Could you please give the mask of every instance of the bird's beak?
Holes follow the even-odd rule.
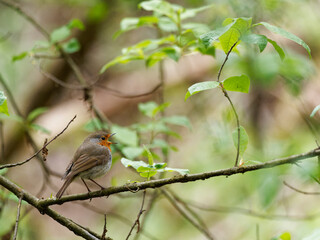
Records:
[[[108,137],[111,137],[117,133],[113,133]]]

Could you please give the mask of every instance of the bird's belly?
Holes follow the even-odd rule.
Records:
[[[102,165],[96,166],[90,169],[79,174],[79,177],[84,178],[95,178],[99,177],[103,175],[110,169],[112,162],[113,161],[108,161],[106,164]]]

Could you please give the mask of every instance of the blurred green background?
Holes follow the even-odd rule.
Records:
[[[169,2],[179,4],[188,9],[211,4],[215,6],[198,14],[194,21],[207,24],[213,29],[218,28],[226,17],[253,17],[253,22],[265,21],[287,30],[303,39],[312,49],[312,60],[302,47],[279,36],[266,31],[261,33],[272,37],[285,49],[286,59],[282,61],[270,46],[261,55],[249,47],[241,49],[240,54],[232,54],[224,69],[222,77],[245,74],[251,79],[250,93],[229,93],[238,111],[241,123],[247,130],[249,137],[249,146],[242,159],[247,165],[305,152],[317,147],[316,141],[319,137],[319,114],[312,118],[308,117],[315,106],[320,104],[319,63],[319,42],[320,2],[315,0],[297,0],[221,1],[188,0]],[[208,208],[204,210],[193,207],[206,224],[209,231],[217,240],[244,239],[272,239],[288,231],[293,239],[320,239],[320,213],[318,209],[318,196],[298,193],[283,185],[284,181],[304,191],[317,192],[319,187],[312,177],[319,178],[317,159],[300,161],[299,165],[283,166],[234,176],[213,178],[205,181],[171,185],[170,190],[192,205]],[[125,95],[132,95],[147,92],[157,84],[159,76],[157,65],[147,69],[143,62],[114,66],[99,76],[99,71],[104,64],[120,54],[122,49],[145,39],[157,37],[157,32],[147,27],[127,32],[115,39],[113,35],[119,30],[121,20],[125,17],[137,17],[151,13],[137,9],[138,0],[82,1],[73,0],[59,1],[31,1],[16,2],[25,12],[31,15],[49,32],[77,17],[83,21],[86,30],[73,32],[81,44],[80,51],[71,55],[87,79],[94,81],[99,79],[93,93],[95,103],[115,125],[125,126],[148,121],[138,110],[138,103],[150,101],[160,102],[161,89],[152,94],[136,98],[125,98],[115,95],[105,87],[115,89]],[[45,40],[36,29],[16,12],[0,3],[0,72],[6,81],[24,115],[39,107],[48,107],[47,111],[35,122],[49,130],[50,134],[32,130],[32,135],[40,147],[45,137],[54,137],[76,113],[77,119],[64,134],[50,145],[46,164],[56,172],[63,173],[74,152],[88,133],[88,124],[92,116],[83,100],[83,93],[75,89],[66,89],[49,80],[40,73],[38,59],[27,58],[13,63],[12,57],[32,48],[36,41]],[[177,63],[170,59],[164,62],[165,82],[163,93],[164,101],[172,103],[165,111],[165,116],[182,115],[188,117],[192,125],[192,129],[175,126],[174,130],[180,134],[181,138],[169,137],[168,142],[179,150],[169,153],[169,167],[189,169],[191,174],[233,167],[236,152],[232,140],[232,132],[236,127],[234,118],[227,100],[218,89],[197,94],[185,102],[184,97],[188,87],[193,83],[215,79],[226,54],[217,49],[216,59],[198,54],[185,56]],[[114,239],[125,239],[140,209],[142,192],[113,195],[108,198],[95,199],[83,205],[77,202],[52,207],[67,217],[101,234],[104,222],[102,214],[92,210],[92,206],[107,214],[107,235]],[[160,194],[148,216],[139,239],[208,239],[183,218],[167,199]],[[21,222],[18,239],[79,239],[64,227],[33,210]],[[5,163],[21,161],[32,155],[32,150],[28,144],[21,125],[10,118],[3,121],[5,151],[2,159]],[[7,176],[32,194],[36,194],[42,186],[43,174],[39,164],[35,161],[8,171]],[[97,182],[105,186],[125,184],[129,181],[143,181],[142,177],[120,164],[120,153],[114,152],[114,164],[112,170]],[[17,201],[1,189],[0,226],[0,235],[3,240],[14,223]],[[49,72],[70,84],[76,84],[75,77],[64,61],[47,59],[40,63]],[[51,177],[51,182],[41,197],[51,197],[62,183],[59,178]],[[85,187],[74,182],[68,189],[68,193],[86,192]],[[15,115],[11,104],[8,100],[10,114]],[[148,190],[147,201],[152,196],[153,190]],[[28,207],[24,203],[23,211]],[[163,158],[155,161],[163,162]]]

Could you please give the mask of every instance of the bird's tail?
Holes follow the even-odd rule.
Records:
[[[65,181],[61,188],[59,190],[56,195],[56,198],[60,199],[63,194],[72,181],[73,181],[74,177],[72,176],[68,176]]]

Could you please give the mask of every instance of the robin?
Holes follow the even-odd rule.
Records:
[[[111,134],[101,131],[99,131],[88,136],[80,146],[75,153],[71,161],[66,169],[66,171],[62,179],[66,179],[64,183],[56,195],[58,199],[62,196],[66,189],[70,184],[76,177],[80,177],[83,182],[90,193],[90,190],[87,185],[84,179],[88,179],[104,189],[104,188],[92,179],[103,175],[110,169],[112,162],[112,158],[110,145],[115,144],[107,140],[116,133]]]

